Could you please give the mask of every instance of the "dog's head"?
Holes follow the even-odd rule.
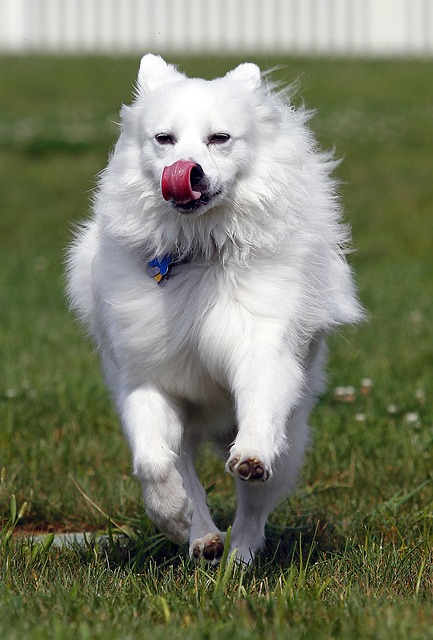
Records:
[[[189,78],[158,56],[148,54],[142,58],[133,103],[121,109],[121,133],[107,170],[103,172],[95,203],[97,215],[102,215],[107,233],[129,246],[148,247],[149,254],[162,256],[173,251],[187,255],[196,251],[208,256],[216,250],[219,257],[233,253],[246,256],[251,248],[277,247],[291,225],[299,226],[297,219],[303,200],[321,179],[310,166],[315,145],[305,124],[308,115],[302,110],[293,110],[283,90],[276,91],[254,63],[243,63],[222,77],[211,80]]]
[[[258,124],[257,115],[252,112],[257,109],[262,85],[262,80],[259,68],[250,62],[242,64],[222,78],[210,81],[194,78],[188,78],[158,56],[148,54],[142,58],[138,76],[135,100],[131,106],[122,108],[122,134],[130,139],[130,144],[140,144],[140,165],[145,179],[151,182],[157,191],[163,206],[187,216],[202,214],[228,198],[232,204],[234,200],[233,191],[240,180],[251,172],[254,161]]]

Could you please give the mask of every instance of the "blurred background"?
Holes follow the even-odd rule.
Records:
[[[34,52],[107,53],[114,54],[144,51],[183,53],[243,53],[377,55],[431,55],[433,51],[433,0],[0,0],[0,50],[17,53]]]

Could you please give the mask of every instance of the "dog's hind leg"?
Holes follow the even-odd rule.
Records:
[[[308,428],[306,420],[306,411],[293,417],[289,424],[289,431],[288,435],[289,447],[280,454],[274,461],[272,476],[266,482],[252,483],[240,479],[236,480],[238,499],[238,507],[232,531],[230,552],[236,551],[237,558],[248,564],[253,559],[256,552],[263,546],[265,526],[268,516],[279,501],[283,498],[294,488],[303,459],[304,452],[308,441]]]
[[[206,493],[197,476],[193,462],[193,452],[187,441],[182,444],[182,451],[179,458],[178,467],[182,477],[185,489],[191,501],[193,508],[190,533],[189,539],[190,543],[189,551],[192,558],[196,560],[203,558],[206,562],[212,565],[218,564],[224,551],[224,547],[225,533],[221,532],[216,526],[213,521],[206,500]]]

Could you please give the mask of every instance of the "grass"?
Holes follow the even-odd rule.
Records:
[[[433,638],[433,378],[433,272],[432,268],[433,220],[431,62],[260,59],[262,66],[286,65],[274,74],[278,79],[300,77],[302,100],[319,111],[311,123],[324,147],[333,147],[344,159],[338,171],[342,195],[357,250],[351,258],[370,320],[361,328],[346,330],[330,341],[329,388],[311,419],[315,435],[298,491],[278,508],[269,520],[267,548],[252,569],[244,571],[229,564],[215,571],[192,566],[183,550],[165,540],[143,514],[139,487],[131,477],[129,455],[103,386],[96,357],[67,312],[63,292],[63,258],[73,223],[87,214],[95,174],[103,167],[116,134],[117,112],[122,101],[128,102],[137,66],[136,59],[3,58],[0,91],[0,212],[1,265],[0,282],[2,373],[0,380],[0,616],[3,638],[217,638],[339,638],[382,639]],[[218,522],[229,526],[234,506],[230,479],[222,473],[220,462],[201,464],[201,475]],[[89,538],[87,545],[58,550],[49,535],[43,542],[32,542],[25,534],[31,531],[115,531],[116,527],[130,534],[120,541],[112,535],[104,545]],[[180,59],[188,73],[212,76],[232,67],[238,59]],[[361,389],[363,378],[371,379],[373,386]],[[336,386],[354,388],[336,396]]]

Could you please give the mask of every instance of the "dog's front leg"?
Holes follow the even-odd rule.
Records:
[[[153,387],[141,387],[123,395],[119,405],[123,426],[132,451],[134,473],[142,482],[144,501],[148,515],[167,537],[179,543],[187,542],[191,525],[192,505],[186,494],[180,473],[177,468],[178,456],[182,434],[182,422],[179,408],[162,393]]]
[[[226,465],[227,471],[241,480],[252,482],[264,482],[271,476],[273,462],[290,444],[287,439],[286,429],[287,419],[295,407],[301,395],[305,378],[302,366],[286,345],[275,346],[258,341],[253,341],[251,351],[238,363],[234,377],[233,384],[238,426],[238,432],[230,451],[230,456]]]

